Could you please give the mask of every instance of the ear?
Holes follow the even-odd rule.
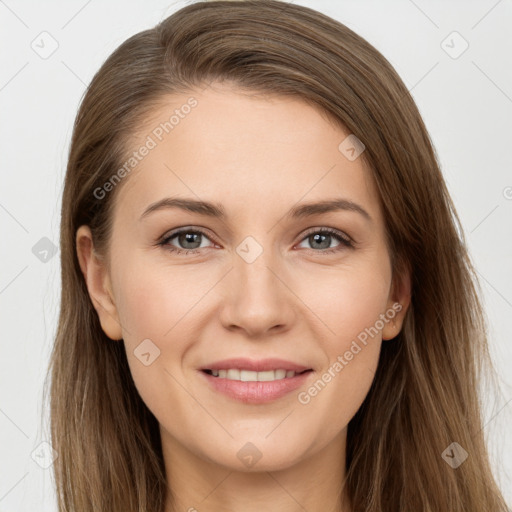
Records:
[[[391,314],[387,315],[390,319],[385,325],[382,331],[382,340],[388,340],[393,339],[398,335],[402,328],[405,316],[411,301],[411,273],[409,265],[399,265],[399,269],[393,279],[392,285],[387,305],[387,311],[392,312],[394,310],[395,314],[391,319]]]
[[[85,280],[92,303],[99,317],[102,329],[109,338],[113,340],[121,340],[123,336],[118,314],[113,295],[112,290],[109,273],[104,262],[94,250],[93,239],[89,226],[83,225],[78,228],[76,235],[76,244],[78,260]]]

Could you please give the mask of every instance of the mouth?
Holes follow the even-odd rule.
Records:
[[[308,369],[300,371],[281,369],[262,371],[255,371],[240,369],[228,368],[226,369],[203,369],[202,371],[207,374],[216,378],[223,379],[245,382],[268,382],[289,379],[313,371],[312,369]]]
[[[233,357],[230,358],[207,363],[198,371],[210,389],[224,395],[233,400],[247,404],[265,404],[283,398],[309,382],[315,372],[313,368],[290,360],[274,357],[259,359],[255,359],[244,357]]]

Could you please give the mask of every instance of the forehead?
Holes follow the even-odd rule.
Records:
[[[319,199],[342,197],[361,203],[377,217],[379,213],[377,197],[373,181],[361,158],[349,159],[345,150],[350,141],[350,133],[334,123],[318,109],[299,98],[288,96],[271,96],[227,86],[218,86],[171,95],[162,99],[145,118],[129,143],[129,154],[136,153],[132,158],[134,164],[125,178],[117,199],[116,210],[124,208],[126,214],[140,214],[147,205],[166,196],[184,196],[223,204],[229,217],[231,212],[239,216],[261,214],[263,208],[277,212],[284,207],[291,207],[302,200],[308,202]]]

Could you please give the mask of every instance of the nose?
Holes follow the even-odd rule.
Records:
[[[270,250],[263,250],[254,261],[235,254],[233,260],[233,268],[223,281],[223,301],[220,317],[222,324],[226,329],[243,331],[247,337],[255,338],[267,335],[272,332],[281,333],[292,326],[298,310],[294,305],[295,296],[287,285],[287,272]]]

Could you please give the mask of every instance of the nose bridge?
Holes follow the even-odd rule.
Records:
[[[271,237],[267,235],[263,241],[261,235],[258,240],[253,236],[246,236],[236,248],[236,254],[234,258],[234,263],[235,279],[241,284],[242,290],[256,298],[258,295],[267,300],[274,300],[280,293],[278,289],[282,285],[274,274],[275,270],[279,265],[271,243]]]
[[[227,290],[227,298],[222,316],[223,323],[227,327],[236,325],[253,334],[261,333],[278,325],[282,326],[290,323],[293,309],[290,303],[290,295],[282,281],[278,278],[280,265],[277,256],[271,246],[271,237],[267,236],[264,241],[269,246],[265,246],[253,236],[247,236],[236,248],[233,257],[233,267]]]

